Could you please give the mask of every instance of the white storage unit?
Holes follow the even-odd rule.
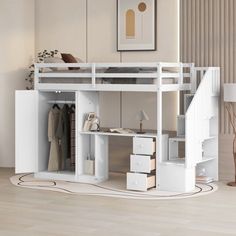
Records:
[[[16,91],[15,100],[16,100],[15,111],[16,119],[15,136],[16,150],[15,154],[16,164],[16,173],[21,173],[34,172],[37,176],[42,177],[48,178],[50,175],[48,168],[50,145],[48,138],[48,114],[52,105],[51,101],[55,101],[69,103],[75,103],[76,92],[70,92],[70,91],[58,93],[58,91],[39,91],[36,90],[32,91]],[[51,173],[54,179],[60,179],[74,181],[76,176],[75,171],[67,170],[60,171]]]
[[[156,154],[155,152],[156,148],[156,144],[155,139],[146,137],[144,138],[138,137],[134,137],[133,140],[133,153],[136,155],[130,155],[130,171],[132,171],[135,173],[127,173],[127,189],[130,190],[142,191],[146,191],[151,188],[155,187],[156,181],[156,175],[154,171],[156,170]],[[150,173],[152,174],[147,174]]]
[[[158,164],[158,156],[156,155],[156,151],[158,147],[156,140],[157,139],[145,137],[133,137],[133,154],[130,155],[130,172],[127,173],[127,189],[130,190],[142,191],[146,191],[151,188],[155,187],[158,182],[156,171],[159,171]],[[162,146],[163,154],[167,159],[168,151],[168,135],[162,135]]]
[[[127,190],[145,191],[150,188],[156,187],[157,189],[181,192],[187,192],[193,190],[195,186],[195,172],[200,173],[204,168],[206,173],[212,176],[214,180],[218,180],[218,101],[220,85],[219,68],[195,68],[193,64],[171,63],[111,63],[55,64],[35,64],[35,91],[16,91],[15,125],[16,131],[15,139],[16,149],[16,173],[26,173],[33,172],[37,177],[49,179],[56,179],[89,183],[97,183],[107,180],[109,176],[108,161],[109,161],[108,150],[109,136],[115,135],[133,138],[133,153],[130,157],[130,173],[127,173]],[[85,115],[90,112],[95,112],[99,117],[99,94],[104,91],[149,92],[156,93],[157,115],[157,133],[133,134],[116,134],[108,132],[87,132],[83,131]],[[76,141],[75,148],[75,170],[48,171],[49,145],[47,134],[48,113],[51,106],[50,101],[61,101],[65,103],[74,103],[76,107],[76,128],[75,137]],[[186,114],[179,116],[178,127],[178,137],[170,138],[163,131],[162,117],[163,111],[162,94],[170,91],[191,91],[190,95],[186,95],[185,102]],[[130,78],[149,79],[154,83],[144,84],[106,84],[98,83],[103,78]],[[140,67],[144,69],[142,73],[104,73],[101,69],[110,67]],[[87,68],[81,72],[43,72],[44,68],[58,67],[62,68],[67,66]],[[178,158],[178,148],[177,143],[184,140],[186,144],[185,153],[185,158]],[[199,71],[205,76],[196,91],[196,75]],[[74,82],[79,79],[85,79],[86,83]],[[65,83],[52,82],[58,78]],[[183,73],[185,68],[189,68],[190,73]],[[152,68],[151,72],[146,72],[146,68]],[[189,82],[185,82],[184,78],[190,78]],[[48,83],[43,82],[50,78]]]

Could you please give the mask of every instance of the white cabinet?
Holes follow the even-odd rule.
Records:
[[[59,93],[47,91],[47,92],[32,90],[34,91],[30,91],[16,91],[15,96],[15,140],[16,146],[15,161],[16,173],[29,173],[27,172],[39,173],[43,176],[42,172],[45,172],[45,178],[48,177],[48,164],[49,158],[50,144],[48,140],[48,114],[50,110],[53,105],[50,101],[54,101],[55,103],[61,101],[75,101],[75,92],[63,92]],[[73,171],[70,171],[68,180],[74,180],[74,175]],[[58,172],[53,172],[53,176],[61,174]],[[63,106],[63,103],[58,105]]]
[[[127,189],[130,190],[142,191],[146,191],[151,188],[155,187],[156,183],[156,176],[155,172],[156,168],[156,143],[154,138],[148,137],[133,137],[133,155],[130,155],[130,171],[134,172],[133,173],[129,172],[127,174]]]

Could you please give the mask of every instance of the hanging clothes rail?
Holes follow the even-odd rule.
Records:
[[[56,104],[54,103],[59,104],[75,104],[75,101],[71,101],[59,100],[52,100],[47,102],[50,104]]]

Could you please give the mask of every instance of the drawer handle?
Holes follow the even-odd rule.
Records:
[[[137,180],[133,182],[134,185],[138,185],[138,181]]]

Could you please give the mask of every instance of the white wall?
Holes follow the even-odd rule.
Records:
[[[178,1],[174,0],[157,0],[157,51],[153,52],[124,52],[120,53],[116,51],[116,0],[101,0],[97,1],[91,0],[41,0],[36,2],[36,52],[46,49],[58,49],[62,52],[69,52],[89,62],[122,62],[137,61],[141,62],[146,61],[178,61]],[[142,107],[146,109],[151,119],[145,125],[146,128],[156,128],[155,94],[128,94],[118,93],[114,94],[108,93],[101,94],[101,117],[103,126],[120,126],[134,128],[139,126],[138,122],[135,123],[129,118],[134,116]],[[168,104],[168,110],[164,119],[164,129],[174,130],[176,128],[177,98],[176,92],[164,96],[164,104]],[[120,104],[121,100],[123,109],[120,111]],[[137,103],[137,99],[142,102]],[[132,103],[132,106],[128,105]]]
[[[0,103],[1,108],[0,125],[0,167],[10,167],[14,166],[14,111],[14,95],[15,89],[24,89],[26,84],[24,80],[28,71],[27,69],[31,62],[34,56],[34,0],[1,0],[0,5],[0,80],[0,92],[1,96]]]
[[[57,49],[62,52],[70,52],[75,54],[79,56],[82,60],[86,60],[86,0],[35,0],[35,33],[36,53],[45,49],[53,50]]]

